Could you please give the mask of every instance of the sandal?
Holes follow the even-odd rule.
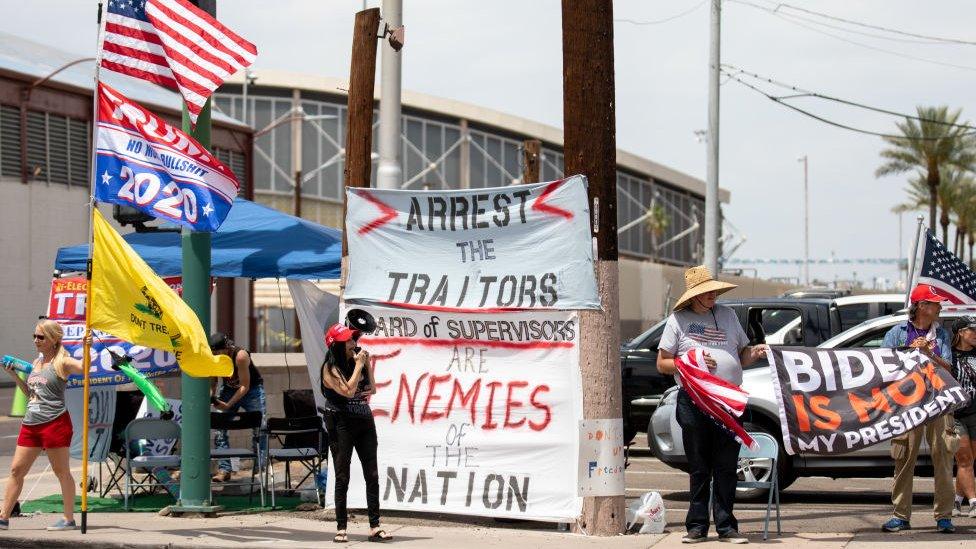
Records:
[[[393,536],[385,532],[385,530],[380,529],[374,533],[369,535],[368,540],[370,542],[385,542],[393,539]]]
[[[348,536],[346,532],[340,532],[335,535],[333,539],[334,544],[335,543],[347,543],[348,541]]]

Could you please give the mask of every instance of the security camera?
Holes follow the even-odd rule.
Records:
[[[402,48],[405,42],[405,26],[402,25],[392,28],[387,23],[384,30],[384,33],[390,45],[395,52],[399,52]]]

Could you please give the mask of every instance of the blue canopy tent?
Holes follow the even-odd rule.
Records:
[[[316,279],[335,279],[340,277],[342,238],[341,231],[316,224],[237,197],[225,221],[212,237],[211,276],[218,277]],[[180,234],[176,232],[129,233],[123,237],[157,274],[164,276],[180,275],[182,271],[182,255]],[[59,248],[54,268],[63,271],[85,271],[88,254],[88,245]]]

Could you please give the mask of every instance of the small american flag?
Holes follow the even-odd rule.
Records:
[[[725,332],[716,328],[709,327],[700,323],[691,323],[688,327],[688,337],[700,343],[720,343],[725,341],[726,337]]]
[[[207,100],[226,78],[253,63],[257,54],[257,48],[222,25],[215,19],[186,0],[109,0],[102,47],[101,68],[143,79],[180,92],[186,103],[190,117],[194,124]]]
[[[952,253],[927,230],[922,262],[918,282],[931,285],[954,304],[976,304],[976,273]]]

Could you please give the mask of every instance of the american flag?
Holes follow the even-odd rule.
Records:
[[[721,427],[732,434],[739,443],[757,451],[758,445],[735,418],[741,416],[745,410],[749,395],[740,388],[708,372],[702,355],[703,349],[693,348],[684,354],[676,358],[675,361],[682,388],[689,396],[695,405]]]
[[[210,95],[226,78],[253,63],[257,54],[257,48],[222,25],[215,19],[186,0],[109,0],[102,46],[101,68],[143,79],[180,92],[184,99],[191,119],[194,123]]]
[[[688,337],[700,343],[720,343],[725,341],[726,335],[724,331],[699,323],[693,323],[688,326]]]
[[[931,285],[954,304],[976,304],[976,273],[966,264],[960,260],[927,230],[922,262],[918,282]]]

